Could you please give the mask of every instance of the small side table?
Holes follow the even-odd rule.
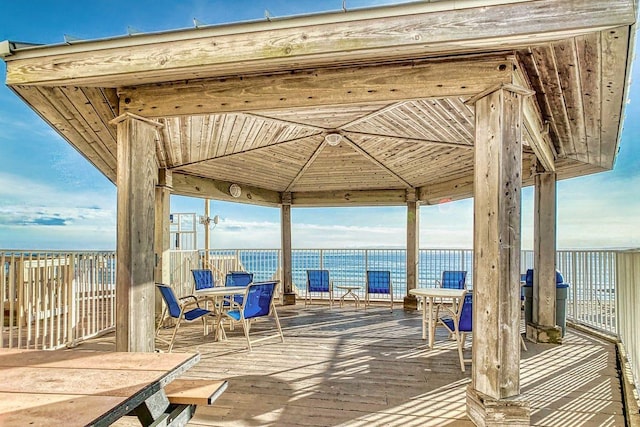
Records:
[[[354,299],[356,309],[358,308],[359,300],[359,296],[353,291],[361,289],[361,286],[355,285],[342,285],[340,286],[334,286],[337,288],[345,291],[345,292],[340,298],[340,305],[342,308],[344,301],[345,297],[350,296]]]

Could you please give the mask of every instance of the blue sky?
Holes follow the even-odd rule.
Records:
[[[0,249],[114,249],[116,230],[116,188],[3,84],[0,88],[0,243]],[[258,1],[94,0],[90,2],[68,0],[64,1],[0,1],[0,40],[53,44],[63,42],[65,34],[82,39],[92,39],[126,35],[128,26],[143,32],[159,31],[193,27],[193,17],[206,24],[262,19],[266,9],[273,17],[340,9],[343,1],[273,0]],[[599,248],[640,247],[640,107],[639,66],[636,59],[619,156],[614,171],[558,182],[558,248]],[[293,209],[293,246],[299,248],[324,247],[404,247],[406,208]],[[212,201],[212,215],[219,215],[221,221],[213,231],[212,248],[274,248],[280,246],[279,209]],[[473,200],[466,200],[442,205],[421,207],[420,224],[421,247],[472,248]],[[523,248],[532,249],[532,188],[523,189]],[[204,212],[204,200],[172,196],[172,212]],[[402,2],[347,0],[347,8]],[[5,64],[0,60],[0,76],[5,79]]]

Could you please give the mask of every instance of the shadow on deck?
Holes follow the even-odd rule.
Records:
[[[230,388],[210,407],[200,407],[189,425],[198,426],[277,426],[300,425],[323,426],[472,426],[465,414],[465,390],[470,381],[470,365],[465,373],[460,372],[455,342],[448,339],[443,329],[439,327],[434,349],[429,350],[421,335],[419,311],[408,313],[397,307],[392,314],[386,308],[354,309],[296,305],[278,308],[285,336],[285,344],[275,340],[257,344],[252,353],[245,350],[246,343],[240,326],[228,333],[228,340],[220,343],[202,335],[201,324],[197,323],[181,328],[174,351],[201,352],[201,362],[186,374],[193,378],[228,379]],[[624,426],[624,419],[614,345],[570,328],[562,346],[528,343],[528,351],[521,354],[521,399],[529,401],[532,408],[531,424],[541,426]],[[113,335],[83,343],[78,349],[113,350]],[[252,335],[271,328],[270,321],[259,321],[252,329]],[[158,349],[167,347],[158,342]]]

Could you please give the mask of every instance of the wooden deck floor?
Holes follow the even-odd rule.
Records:
[[[431,351],[421,339],[419,312],[406,313],[399,307],[391,314],[387,307],[354,310],[352,305],[342,308],[296,306],[278,307],[285,335],[285,344],[275,340],[258,343],[252,352],[246,351],[241,326],[229,333],[227,342],[217,343],[202,335],[201,323],[182,328],[174,351],[202,352],[201,362],[187,373],[191,378],[228,379],[230,388],[210,407],[199,407],[190,425],[197,426],[458,426],[472,426],[465,414],[465,389],[470,382],[470,368],[465,374],[460,371],[454,342],[447,339],[443,331],[439,331],[435,348]],[[530,402],[532,409],[532,426],[625,426],[613,344],[569,328],[564,345],[557,346],[528,343],[528,352],[522,352],[521,377],[521,398]],[[107,336],[83,344],[80,348],[112,349],[113,337]],[[270,322],[262,321],[255,324],[253,331],[256,335],[271,326]]]

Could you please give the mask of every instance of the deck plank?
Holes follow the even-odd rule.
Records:
[[[182,326],[173,351],[201,351],[201,362],[187,372],[186,378],[229,381],[228,389],[210,406],[199,406],[190,426],[382,426],[473,426],[465,414],[466,388],[470,381],[470,370],[460,372],[455,342],[448,339],[443,330],[438,330],[435,347],[430,350],[421,338],[420,312],[406,312],[398,307],[390,314],[386,305],[356,310],[352,305],[330,309],[327,305],[278,307],[286,343],[275,340],[258,344],[248,353],[241,326],[227,332],[228,341],[218,343],[202,336],[200,324]],[[527,343],[529,350],[521,355],[521,399],[530,402],[532,410],[531,424],[539,426],[594,425],[624,425],[619,381],[613,344],[569,328],[562,346]],[[114,337],[107,336],[82,344],[79,349],[104,348]],[[258,321],[252,328],[252,335],[272,331],[270,321]]]

